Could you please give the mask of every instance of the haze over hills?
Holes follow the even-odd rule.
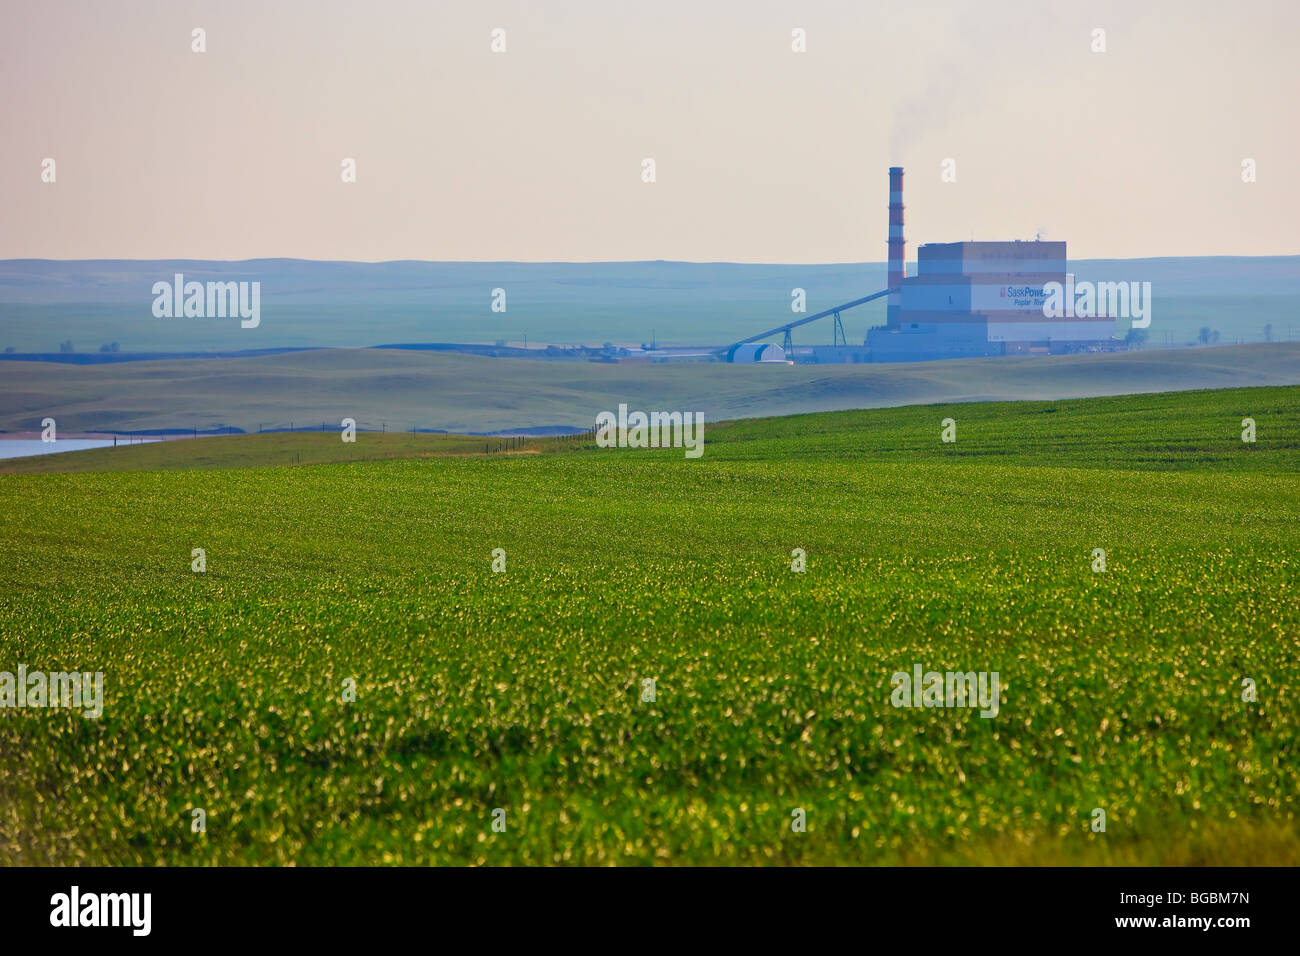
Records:
[[[331,349],[248,357],[127,362],[84,366],[22,361],[0,363],[5,403],[0,412],[0,430],[13,432],[37,430],[43,417],[54,416],[63,435],[89,431],[206,430],[337,426],[343,417],[355,417],[359,427],[407,431],[413,428],[475,433],[549,427],[588,428],[598,413],[628,402],[630,408],[700,411],[710,421],[797,413],[953,401],[1053,399],[1195,389],[1300,384],[1300,343],[1078,355],[962,359],[923,363],[835,365],[736,365],[725,363],[612,364],[503,358],[383,349]]]
[[[21,353],[56,353],[65,341],[84,354],[116,342],[122,352],[163,351],[184,352],[445,342],[616,345],[719,345],[790,320],[792,289],[805,289],[809,313],[845,302],[885,287],[885,262],[806,265],[664,262],[545,263],[493,262],[346,262],[270,259],[229,262],[189,260],[14,260],[0,261],[0,346]],[[1192,344],[1203,326],[1219,332],[1222,343],[1283,341],[1300,334],[1300,256],[1214,257],[1078,261],[1070,264],[1080,281],[1151,281],[1154,304],[1149,341],[1154,347]],[[177,272],[194,281],[260,281],[262,322],[253,330],[226,319],[158,319],[152,312],[154,282],[171,281]],[[875,302],[843,314],[849,341],[861,342],[867,328],[883,322],[884,302]],[[824,323],[797,332],[796,343],[830,343],[830,326]],[[492,311],[492,289],[505,289],[506,311]]]
[[[596,413],[619,405],[699,410],[712,420],[931,402],[1081,397],[1172,390],[1300,383],[1300,310],[1300,257],[1088,260],[1071,264],[1079,280],[1151,281],[1153,305],[1148,349],[1121,354],[964,360],[896,365],[740,367],[723,364],[611,366],[579,361],[549,362],[355,347],[437,342],[615,345],[719,345],[790,320],[791,289],[804,288],[810,313],[884,287],[886,264],[782,265],[664,262],[544,263],[326,262],[286,259],[221,262],[189,260],[0,261],[0,348],[18,353],[56,353],[66,341],[87,361],[115,343],[123,360],[135,353],[178,353],[195,357],[77,367],[56,361],[0,361],[0,431],[35,430],[45,416],[54,416],[62,432],[233,428],[246,431],[355,417],[362,427],[484,432],[526,428],[587,428]],[[257,328],[243,329],[237,319],[155,318],[152,285],[178,273],[192,281],[260,281],[262,318]],[[883,299],[843,314],[850,342],[884,319]],[[831,327],[826,321],[795,330],[796,345],[829,342]],[[1220,348],[1163,349],[1194,344],[1201,328],[1218,332]],[[506,312],[492,312],[492,290],[505,289]],[[242,354],[293,348],[308,351],[280,354]]]

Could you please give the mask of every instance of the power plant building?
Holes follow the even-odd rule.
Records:
[[[1074,308],[1063,308],[1061,318],[1047,315],[1048,283],[1060,283],[1062,300],[1074,291],[1073,276],[1068,274],[1065,241],[1034,241],[926,243],[917,250],[917,275],[907,276],[902,167],[889,167],[887,288],[757,334],[714,352],[732,362],[790,361],[801,353],[815,362],[896,362],[968,357],[1114,350],[1116,345],[1114,316],[1073,316]],[[849,346],[842,327],[841,313],[886,296],[886,325],[870,329],[861,348]],[[794,349],[791,330],[828,316],[834,316],[834,344]],[[757,345],[774,335],[784,335],[782,348]]]
[[[889,167],[888,295],[885,327],[870,330],[865,343],[871,362],[910,361],[958,357],[1093,350],[1111,348],[1114,328],[1113,317],[1055,319],[1044,315],[1048,282],[1067,283],[1065,242],[1036,241],[928,243],[918,247],[917,276],[906,277],[902,167]]]
[[[960,357],[1092,350],[1110,347],[1114,326],[1113,317],[1050,318],[1044,315],[1048,282],[1067,283],[1065,242],[1015,241],[1007,242],[926,243],[918,248],[917,275],[900,279],[897,312],[887,315],[886,326],[869,331],[867,341],[872,361],[902,361]],[[891,201],[891,255],[894,248],[893,234],[894,215]]]

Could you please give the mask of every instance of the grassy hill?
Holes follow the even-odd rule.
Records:
[[[5,403],[0,412],[0,430],[38,430],[43,417],[54,416],[62,434],[99,430],[202,429],[231,426],[251,433],[265,427],[337,425],[343,417],[354,417],[363,428],[409,431],[411,427],[473,432],[540,426],[589,427],[598,413],[626,401],[631,408],[702,411],[710,421],[823,411],[939,402],[1068,398],[1175,390],[1300,384],[1299,343],[1097,355],[953,360],[923,363],[864,365],[779,365],[679,364],[613,365],[386,350],[321,350],[247,358],[168,360],[84,366],[18,361],[0,363]]]
[[[711,460],[797,459],[801,461],[831,459],[874,461],[975,459],[1025,465],[1185,470],[1211,465],[1217,470],[1271,470],[1289,467],[1300,450],[1300,389],[1286,387],[1191,391],[1050,402],[974,402],[808,414],[707,423],[707,451]],[[596,448],[589,436],[514,439],[440,434],[358,433],[356,443],[343,443],[337,430],[178,439],[0,461],[0,474],[31,474],[291,466],[473,455],[569,453]],[[953,445],[934,442],[937,425],[949,416],[959,423],[961,440]],[[1261,424],[1256,443],[1242,447],[1240,422],[1250,416]]]
[[[571,444],[573,439],[522,439],[434,434],[388,433],[360,433],[356,443],[343,443],[338,430],[323,432],[272,433],[170,440],[0,460],[0,474],[42,474],[53,473],[301,466],[336,463],[486,454],[533,454],[542,450]]]
[[[599,450],[582,442],[536,441],[533,454],[464,454],[453,438],[418,437],[446,455],[270,468],[289,450],[257,435],[116,449],[117,459],[156,469],[164,452],[231,467],[0,476],[0,669],[103,670],[107,687],[102,718],[34,708],[0,714],[0,861],[11,863],[1051,863],[1300,864],[1300,766],[1294,758],[1300,685],[1300,602],[1293,582],[1300,530],[1300,387],[1053,402],[890,409],[737,422],[706,430],[706,454],[693,462],[676,450]],[[892,674],[922,668],[999,673],[999,712],[891,706]],[[957,442],[940,442],[940,418],[957,419]],[[1256,418],[1258,442],[1240,442],[1241,418]],[[206,549],[206,573],[189,570],[194,547]],[[207,833],[191,832],[192,809],[206,810]],[[506,572],[492,573],[493,548],[506,551]],[[807,552],[806,572],[791,571],[793,549]],[[494,809],[506,810],[506,832],[491,829]],[[355,449],[395,450],[361,435]],[[794,811],[806,812],[807,832],[791,831]],[[1097,808],[1106,811],[1105,833],[1089,828]],[[1106,571],[1093,571],[1095,548],[1106,550]]]

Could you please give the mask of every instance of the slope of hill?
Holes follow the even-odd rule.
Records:
[[[1299,343],[1096,355],[955,360],[895,365],[749,366],[711,363],[628,365],[510,359],[395,350],[319,350],[258,357],[182,360],[83,366],[28,362],[0,362],[0,429],[12,432],[39,429],[42,418],[54,417],[62,433],[232,427],[245,431],[302,424],[335,426],[345,417],[355,418],[362,428],[408,431],[413,427],[458,432],[485,432],[539,426],[589,427],[598,413],[628,402],[630,408],[701,411],[711,420],[936,402],[1067,398],[1174,390],[1300,384]]]
[[[705,445],[711,460],[753,460],[771,458],[850,461],[945,460],[967,456],[1025,466],[1170,470],[1288,471],[1300,466],[1300,387],[1260,387],[1037,402],[989,402],[923,405],[844,412],[824,412],[706,423]],[[178,439],[0,461],[0,474],[38,474],[293,466],[463,456],[566,454],[596,448],[591,434],[556,437],[483,437],[441,434],[359,433],[354,443],[343,443],[338,429]],[[962,440],[954,444],[934,443],[938,423],[950,417],[959,423]],[[1242,450],[1241,421],[1248,416],[1257,423],[1257,441]],[[676,450],[646,453],[677,456]]]

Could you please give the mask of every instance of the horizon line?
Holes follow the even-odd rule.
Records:
[[[779,266],[783,267],[888,265],[888,260],[851,260],[824,262],[790,262],[710,259],[619,259],[597,260],[509,259],[373,259],[307,258],[295,256],[258,256],[243,258],[211,258],[174,256],[170,257],[110,257],[80,258],[20,257],[0,258],[0,264],[35,262],[58,263],[94,263],[207,262],[216,263],[291,262],[379,265],[400,264],[495,265],[639,265],[658,264],[691,265]],[[1223,259],[1300,259],[1300,253],[1259,255],[1226,254],[1158,255],[1121,257],[1094,256],[1082,258],[1066,257],[1068,262]],[[924,243],[920,245],[938,245],[951,243]],[[1029,244],[1038,240],[1018,240]],[[1065,240],[1041,240],[1045,242],[1059,242]],[[977,242],[1000,240],[973,240]]]

